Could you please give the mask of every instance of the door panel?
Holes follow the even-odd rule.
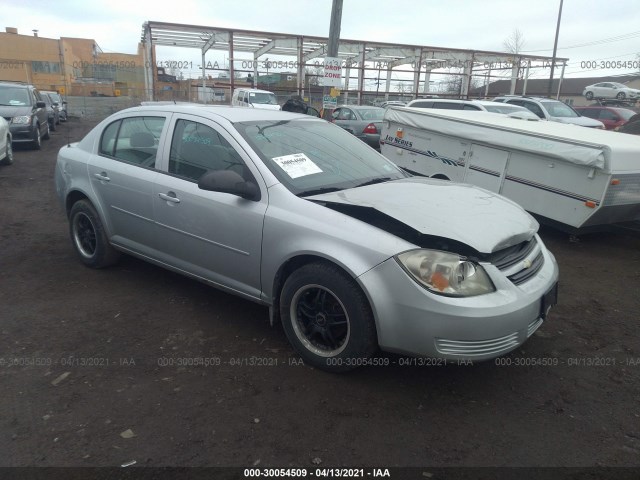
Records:
[[[166,171],[157,176],[153,194],[154,211],[160,251],[164,261],[181,269],[233,290],[258,299],[261,293],[260,272],[263,222],[267,204],[266,188],[257,181],[248,166],[250,160],[228,133],[218,125],[202,118],[185,115],[176,115],[173,121],[173,132]],[[263,193],[260,201],[250,201],[231,194],[200,190],[197,185],[197,179],[208,170],[232,170],[259,184]]]
[[[88,166],[88,173],[92,186],[100,205],[112,242],[143,253],[150,253],[156,246],[155,228],[153,222],[153,188],[155,179],[158,174],[154,167],[157,153],[159,148],[158,142],[166,122],[164,117],[131,117],[115,121],[105,129],[99,148],[99,153],[91,156]]]
[[[510,152],[474,144],[472,144],[471,150],[467,167],[465,181],[494,192],[499,193],[501,188]]]

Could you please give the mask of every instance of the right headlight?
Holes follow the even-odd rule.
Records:
[[[434,293],[450,296],[462,297],[473,296],[494,292],[495,288],[482,266],[475,263],[460,255],[442,251],[425,249],[418,249],[405,252],[395,257],[408,273],[421,285]]]

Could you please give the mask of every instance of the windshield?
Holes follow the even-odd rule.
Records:
[[[0,88],[0,104],[10,106],[21,106],[30,105],[28,91],[24,88],[6,87],[4,88]]]
[[[277,100],[275,94],[271,93],[261,93],[251,92],[249,95],[250,99],[250,103],[255,104],[261,104],[278,105]]]
[[[548,112],[550,116],[568,118],[579,117],[580,115],[574,110],[569,106],[564,103],[557,101],[545,101],[541,102]]]
[[[624,109],[615,109],[615,112],[619,114],[625,121],[627,121],[637,113],[635,112],[630,110]]]
[[[496,104],[483,104],[487,111],[495,113],[508,114],[515,112],[530,112],[526,108],[515,105],[511,105],[507,104],[498,103]]]
[[[398,179],[409,176],[366,144],[340,127],[321,120],[302,119],[300,120],[268,121],[236,123],[235,127],[261,158],[270,171],[293,193],[301,196],[356,187],[365,183]]]

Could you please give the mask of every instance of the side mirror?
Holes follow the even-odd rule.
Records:
[[[43,101],[37,101],[36,103],[36,107],[39,108],[46,108],[46,103]]]
[[[253,201],[259,201],[261,197],[259,188],[255,182],[251,181],[247,181],[240,175],[236,172],[231,170],[211,170],[202,175],[198,182],[198,187],[203,190],[209,191],[213,191],[235,195]]]
[[[68,104],[66,103],[68,102],[63,100],[62,103],[64,105]]]

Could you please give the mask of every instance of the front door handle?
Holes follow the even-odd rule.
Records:
[[[159,197],[164,200],[173,203],[180,203],[180,199],[176,197],[174,192],[169,192],[168,194],[160,193],[159,192]]]
[[[101,181],[109,182],[110,180],[106,172],[100,172],[102,173],[98,173],[94,174],[94,177]]]

